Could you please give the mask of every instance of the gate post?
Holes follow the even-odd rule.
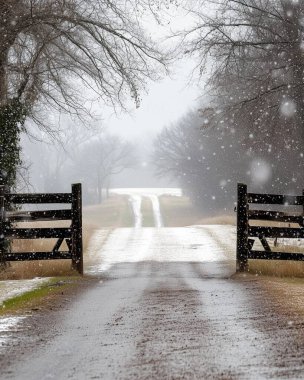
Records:
[[[236,259],[237,257],[236,268],[237,272],[244,272],[248,270],[248,213],[247,190],[247,185],[238,183],[237,188],[237,250]]]
[[[304,202],[303,200],[302,209],[302,216],[304,216]],[[302,196],[304,199],[304,188],[302,191]]]
[[[71,251],[72,259],[72,267],[77,270],[81,274],[83,274],[83,253],[82,230],[82,197],[81,184],[72,184],[72,205],[71,209],[72,213],[72,247]]]

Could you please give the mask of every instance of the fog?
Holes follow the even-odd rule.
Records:
[[[1,379],[304,379],[303,289],[304,263],[304,0],[0,0],[0,245],[0,346]]]
[[[173,179],[157,176],[155,170],[152,157],[153,147],[156,132],[144,128],[131,138],[125,130],[120,134],[118,128],[114,135],[111,128],[89,129],[80,130],[81,127],[73,127],[72,135],[68,136],[64,131],[70,127],[69,123],[63,125],[63,130],[59,141],[49,137],[43,141],[24,135],[22,139],[23,153],[23,163],[24,167],[19,178],[19,190],[41,192],[54,192],[69,191],[71,183],[83,182],[84,191],[91,191],[98,186],[98,165],[100,165],[100,175],[105,177],[105,181],[101,184],[104,190],[111,188],[176,187],[178,182]],[[118,152],[109,151],[104,145],[103,140],[113,139]],[[94,196],[89,200],[86,193],[84,199],[90,203],[98,203],[98,199]],[[80,135],[80,140],[72,138],[74,133]],[[106,156],[98,156],[103,148]]]
[[[153,188],[170,187],[179,187],[179,181],[171,177],[158,176],[153,161],[154,141],[163,128],[174,124],[193,107],[197,108],[202,95],[201,91],[202,85],[194,74],[195,61],[189,57],[184,57],[177,60],[171,65],[167,76],[155,82],[149,80],[142,94],[139,108],[131,100],[127,99],[124,109],[114,108],[97,100],[92,102],[91,109],[93,117],[87,116],[84,122],[61,111],[46,112],[44,116],[52,126],[53,133],[40,132],[31,121],[27,121],[27,133],[23,134],[21,142],[22,146],[23,167],[20,171],[18,188],[41,192],[57,191],[68,191],[71,182],[83,182],[86,193],[92,187],[77,169],[77,154],[88,141],[92,142],[107,135],[118,137],[121,143],[131,143],[134,156],[132,164],[117,170],[106,178],[103,188],[134,188],[149,187]],[[168,25],[159,25],[151,15],[144,20],[146,32],[157,36],[158,40],[166,44],[165,38],[173,28],[182,28],[185,21],[183,17],[184,11],[172,8],[173,17]],[[80,84],[79,92],[84,94],[87,100],[93,94],[84,86]],[[95,197],[85,196],[85,200],[91,203],[98,201]],[[94,161],[93,152],[85,159]],[[81,171],[90,170],[89,165]],[[186,22],[191,23],[192,17]],[[79,136],[75,141],[75,134]]]
[[[37,133],[34,126],[29,125],[29,129],[33,131],[33,135],[23,134],[22,139],[23,163],[26,168],[20,177],[19,187],[43,192],[56,191],[66,191],[69,187],[71,182],[83,181],[82,174],[77,171],[77,155],[85,145],[89,143],[109,135],[118,137],[122,143],[130,143],[135,157],[131,167],[126,166],[116,174],[111,175],[107,182],[107,186],[114,187],[165,187],[178,185],[174,179],[157,176],[152,160],[153,144],[157,135],[165,125],[169,125],[175,122],[195,102],[198,95],[197,87],[187,87],[187,62],[184,62],[183,71],[178,73],[175,77],[153,85],[150,92],[145,96],[139,109],[132,109],[128,112],[113,113],[111,109],[105,109],[104,116],[96,119],[88,119],[85,126],[66,115],[52,116],[56,121],[59,132],[54,136],[41,132]],[[86,156],[86,159],[94,160],[94,157]]]
[[[270,48],[265,54],[252,43],[254,36],[265,23],[271,22],[272,32],[286,25],[281,21],[268,20],[267,12],[257,10],[264,18],[254,27],[240,27],[232,20],[255,19],[256,15],[247,14],[245,5],[236,6],[214,1],[205,2],[205,9],[191,0],[179,7],[169,2],[164,8],[150,9],[142,7],[140,23],[148,38],[156,44],[151,49],[156,58],[150,67],[146,62],[144,77],[137,74],[144,71],[138,61],[129,61],[134,83],[130,78],[130,94],[122,90],[113,72],[114,84],[99,96],[97,87],[79,78],[75,78],[79,103],[67,103],[70,107],[39,107],[38,127],[36,118],[27,117],[21,140],[22,150],[22,164],[19,169],[18,188],[34,191],[66,191],[72,182],[83,182],[86,203],[100,203],[111,188],[180,187],[195,206],[207,214],[218,212],[229,212],[234,208],[237,182],[245,182],[255,191],[298,193],[302,191],[303,139],[301,128],[304,107],[298,93],[297,77],[292,64],[295,52],[303,48],[291,44],[287,52],[282,41],[278,53]],[[290,2],[291,10],[286,17],[300,17],[303,8],[297,10],[297,16],[293,7],[301,7],[298,3]],[[232,41],[237,38],[247,47],[237,53]],[[283,6],[270,2],[268,6],[279,12],[287,12]],[[231,25],[222,25],[231,11]],[[167,52],[166,58],[160,57],[157,49]],[[265,37],[260,36],[259,44],[263,47]],[[205,36],[203,30],[210,31]],[[136,68],[136,75],[131,69]]]
[[[142,221],[135,226],[182,226],[201,223],[206,219],[215,217],[222,222],[234,223],[237,184],[246,184],[251,192],[281,194],[278,199],[285,199],[285,195],[303,194],[304,142],[304,66],[303,62],[304,40],[304,5],[298,1],[223,1],[219,0],[151,1],[141,0],[121,2],[86,0],[70,0],[73,7],[47,0],[38,6],[35,2],[35,10],[47,19],[40,31],[29,29],[29,34],[23,32],[16,38],[13,26],[16,22],[8,6],[3,46],[7,46],[7,64],[0,71],[0,105],[4,106],[0,120],[2,131],[0,135],[0,182],[6,189],[34,192],[65,192],[70,190],[71,183],[82,183],[84,204],[111,210],[110,217],[116,212],[117,220],[112,225],[132,226],[130,211]],[[22,3],[16,10],[16,19],[33,18]],[[72,14],[68,23],[59,16],[62,10]],[[136,188],[136,211],[129,206]],[[75,10],[78,4],[88,18],[83,19]],[[180,200],[176,200],[169,188],[177,188]],[[119,197],[111,204],[113,194],[131,195]],[[100,226],[112,224],[105,218]],[[49,20],[47,14],[55,14],[54,19]]]

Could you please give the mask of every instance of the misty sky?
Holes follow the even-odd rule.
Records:
[[[113,110],[105,108],[102,112],[104,120],[104,124],[113,132],[130,139],[150,136],[153,137],[165,126],[176,121],[190,109],[194,108],[197,104],[197,100],[202,94],[202,88],[198,88],[198,79],[193,79],[190,81],[195,64],[194,60],[188,58],[184,58],[175,62],[170,69],[170,75],[157,83],[151,82],[147,85],[148,90],[148,94],[142,93],[142,100],[140,108],[136,109],[131,103],[132,113],[128,114],[113,115]],[[149,13],[146,20],[143,20],[147,33],[154,39],[159,39],[165,47],[166,43],[172,44],[171,40],[165,41],[166,37],[173,31],[182,30],[190,26],[193,22],[193,16],[189,14],[181,8],[173,6],[169,8],[167,13],[162,13],[162,26]]]
[[[140,108],[136,110],[134,106],[131,114],[121,114],[116,116],[110,108],[103,112],[104,119],[104,123],[112,132],[131,139],[149,135],[153,136],[165,126],[176,121],[190,109],[195,107],[197,98],[201,95],[199,88],[193,83],[189,84],[189,77],[193,67],[192,60],[185,59],[176,63],[172,69],[173,75],[165,78],[161,81],[157,83],[150,83],[148,95],[143,94],[143,99]]]
[[[139,150],[141,163],[145,168],[152,152],[152,142],[162,128],[176,122],[189,111],[197,108],[199,98],[203,97],[202,84],[197,78],[193,78],[193,71],[195,64],[195,60],[187,57],[175,61],[169,68],[169,75],[156,82],[149,81],[146,86],[147,92],[141,91],[141,104],[137,110],[131,98],[128,100],[126,106],[129,112],[122,112],[118,110],[116,114],[111,107],[96,99],[96,95],[81,85],[77,90],[84,95],[84,99],[97,100],[93,104],[89,100],[93,113],[97,118],[92,119],[92,124],[89,119],[87,124],[91,124],[101,130],[105,128],[109,133],[118,135],[136,144]],[[161,25],[149,13],[143,21],[147,33],[153,39],[157,39],[159,44],[163,44],[164,50],[169,43],[171,48],[174,42],[165,38],[175,30],[180,30],[185,28],[193,22],[193,18],[188,15],[180,8],[172,8],[170,12],[163,15]],[[43,186],[40,172],[46,172],[40,165],[45,147],[39,148],[40,143],[34,140],[30,141],[24,135],[23,144],[25,161],[30,164],[32,184],[39,187]],[[141,186],[136,177],[144,178],[143,182],[155,187],[158,182],[163,186],[162,180],[154,178],[153,173],[154,169],[149,166],[145,169],[148,173],[134,171],[133,175],[128,171],[120,175],[119,183],[115,183],[116,186]],[[47,116],[53,125],[58,126],[61,131],[72,128],[75,122],[67,116],[53,112]],[[48,153],[56,158],[58,152],[56,146],[59,142],[55,142],[54,150],[52,148],[53,142],[47,147]],[[62,133],[63,142],[68,134]],[[35,127],[34,134],[40,136]],[[42,140],[49,139],[45,134]]]

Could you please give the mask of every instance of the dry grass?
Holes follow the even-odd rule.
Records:
[[[249,272],[255,274],[270,276],[300,278],[304,278],[304,262],[294,261],[265,260],[249,260]]]
[[[181,227],[196,224],[196,222],[200,216],[197,212],[193,207],[188,197],[179,197],[167,195],[164,195],[159,198],[160,202],[160,206],[163,218],[164,224],[167,227]]]
[[[304,262],[297,261],[275,260],[249,260],[249,272],[251,273],[271,276],[284,277],[304,278]],[[272,251],[285,252],[304,253],[304,247],[291,244],[284,245],[280,243],[274,248],[273,239],[269,243]],[[255,249],[259,249],[256,246]]]
[[[249,222],[250,226],[256,226],[275,227],[288,227],[299,228],[299,224],[293,223],[289,223],[272,221],[254,220],[250,220]]]
[[[249,260],[249,272],[251,273],[258,274],[281,277],[291,277],[304,278],[304,262],[295,261],[275,260]],[[278,239],[278,245],[274,247],[274,239],[268,239],[268,241],[272,251],[285,252],[304,253],[304,246],[300,246],[296,244],[294,239]],[[297,224],[280,222],[270,221],[263,221],[256,220],[250,221],[250,225],[255,226],[285,227],[292,227],[297,228],[300,226]],[[254,249],[263,249],[257,238],[257,242],[255,244]]]
[[[11,279],[28,279],[36,277],[72,276],[78,275],[71,267],[71,260],[56,260],[46,261],[40,260],[42,261],[33,261],[11,262],[6,270],[0,273],[0,280]],[[47,251],[51,251],[56,242],[56,239],[45,239],[29,240],[23,239],[25,240],[14,240],[12,247],[15,252]],[[84,255],[86,255],[87,250],[90,239],[95,229],[93,225],[85,224],[83,230],[83,241]],[[63,227],[62,222],[54,222],[53,224],[47,223],[49,224],[39,222],[34,225],[36,227]],[[67,248],[66,243],[62,243],[61,250],[66,250]]]
[[[201,219],[198,220],[197,224],[202,225],[236,225],[236,215],[216,215],[218,216],[214,216]]]
[[[84,226],[88,224],[93,225],[97,228],[108,228],[129,227],[133,226],[133,216],[131,208],[127,196],[120,195],[112,196],[99,205],[87,206],[83,208],[83,222]]]
[[[236,215],[221,215],[209,217],[206,217],[193,206],[189,198],[184,196],[178,197],[168,195],[164,195],[160,197],[160,202],[161,210],[164,221],[165,227],[180,227],[192,225],[220,224],[227,225],[227,224],[234,225],[236,224]]]

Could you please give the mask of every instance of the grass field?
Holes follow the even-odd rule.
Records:
[[[280,277],[291,277],[304,278],[304,262],[296,261],[272,260],[249,260],[249,272],[255,274],[270,275]],[[299,246],[292,242],[293,238],[290,241],[283,243],[284,240],[279,242],[277,246],[274,246],[273,241],[268,241],[272,251],[283,252],[287,252],[304,253],[304,246]],[[283,223],[277,223],[277,227],[280,224],[280,228],[285,226],[281,224]],[[259,249],[257,246],[253,249]]]
[[[105,200],[102,204],[98,205],[87,206],[83,208],[83,222],[84,228],[88,225],[93,226],[96,228],[107,228],[130,227],[134,224],[132,209],[128,200],[128,196],[120,195],[115,195]]]
[[[284,277],[304,278],[304,263],[297,261],[291,261],[269,260],[249,260],[249,273],[271,276]]]
[[[164,195],[159,198],[161,211],[165,227],[179,227],[196,224],[196,221],[201,217],[193,207],[190,201],[187,197],[177,197],[168,195]]]
[[[304,262],[296,261],[274,260],[249,260],[249,272],[255,274],[270,275],[280,277],[291,277],[304,278]],[[278,239],[276,247],[274,244],[274,239],[268,239],[269,245],[272,251],[285,252],[304,253],[303,241],[295,239]],[[263,221],[250,221],[250,225],[261,226],[284,227],[298,227],[300,225],[281,222]],[[253,249],[259,250],[263,250],[262,246],[258,239],[256,239]]]
[[[229,224],[234,225],[236,222],[236,218],[234,214],[228,215],[221,215],[209,217],[206,216],[196,208],[192,204],[189,198],[184,196],[180,197],[172,196],[168,195],[164,195],[160,197],[160,205],[165,227],[180,227],[193,225],[214,224]]]

